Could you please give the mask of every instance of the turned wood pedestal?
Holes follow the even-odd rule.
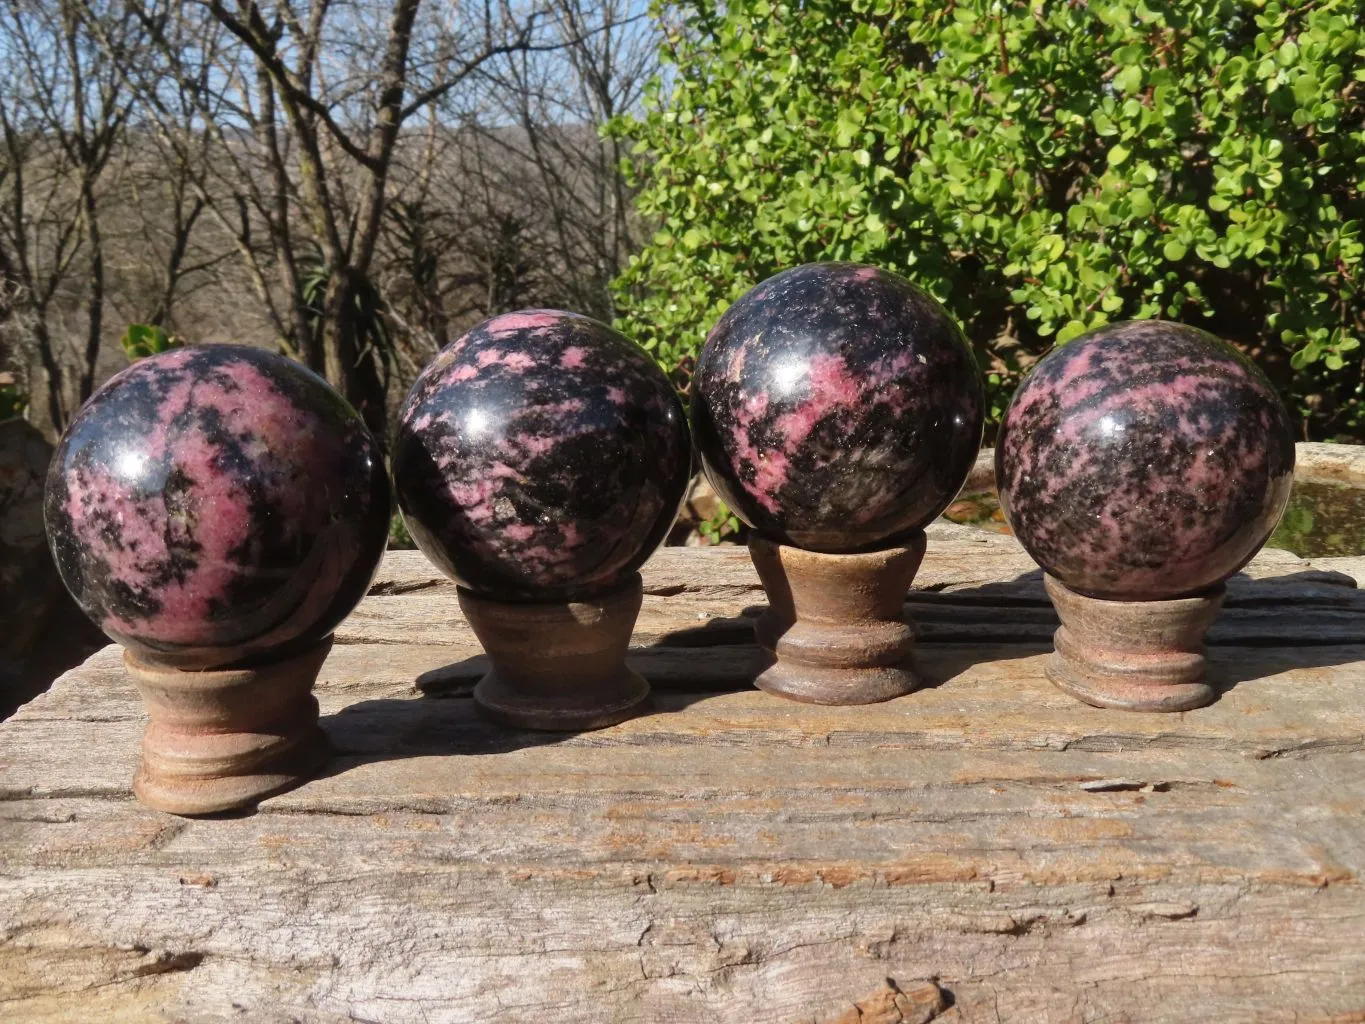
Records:
[[[776,695],[811,703],[839,705],[877,703],[910,693],[921,685],[911,662],[915,632],[904,611],[905,596],[926,551],[923,532],[903,546],[869,553],[835,554],[813,552],[757,538],[749,542],[750,553],[770,604],[756,624],[756,640],[772,661],[755,680],[757,687]]]
[[[1226,588],[1221,584],[1199,595],[1181,599],[1131,602],[1098,599],[1075,593],[1050,575],[1045,575],[1045,587],[1062,622],[1054,637],[1054,652],[1047,662],[1047,676],[1059,689],[1093,706],[1133,711],[1162,712],[1184,711],[1204,706],[1216,699],[1217,691],[1206,681],[1205,636],[1223,604]]]
[[[201,815],[249,807],[261,799],[309,779],[327,759],[328,743],[318,724],[318,704],[311,691],[333,642],[328,639],[290,658],[250,668],[189,671],[148,664],[129,651],[124,652],[125,669],[140,692],[150,719],[142,738],[140,764],[132,786],[135,797],[148,807],[181,815]]]
[[[596,598],[573,602],[515,604],[488,600],[460,587],[459,606],[487,653],[492,666],[473,691],[474,702],[489,719],[513,727],[554,731],[574,731],[603,728],[643,712],[651,693],[648,683],[624,661],[642,601],[642,580],[637,572],[618,590]]]

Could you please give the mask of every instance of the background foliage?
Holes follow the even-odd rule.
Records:
[[[623,146],[598,131],[618,111],[638,109],[642,87],[658,68],[658,35],[640,0],[491,0],[471,5],[422,0],[254,0],[249,4],[166,0],[16,0],[0,4],[0,380],[0,410],[16,410],[53,440],[97,386],[126,363],[179,336],[191,343],[229,341],[282,351],[327,377],[365,417],[382,442],[407,388],[434,353],[487,315],[534,306],[574,309],[608,320],[615,316],[609,284],[638,245],[638,224],[620,170]]]
[[[131,324],[120,338],[120,344],[129,362],[159,354],[181,346],[184,341],[168,333],[162,326],[147,324]]]
[[[1305,436],[1365,435],[1361,349],[1365,328],[1362,267],[1365,169],[1365,0],[1199,0],[1062,3],[955,0],[690,0],[655,10],[666,26],[666,73],[655,80],[643,116],[614,121],[611,132],[633,141],[640,209],[658,228],[615,283],[625,329],[682,374],[720,312],[755,282],[787,266],[824,258],[866,261],[897,269],[933,292],[966,327],[988,376],[997,417],[1021,372],[1052,345],[1113,319],[1160,317],[1195,323],[1238,343],[1258,358],[1302,418]]]

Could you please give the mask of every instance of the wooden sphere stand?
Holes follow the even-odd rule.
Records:
[[[310,691],[333,643],[330,636],[304,652],[285,659],[248,668],[186,670],[151,664],[125,649],[125,667],[142,696],[151,719],[143,735],[141,763],[133,783],[134,796],[147,807],[184,816],[203,815],[249,807],[265,797],[296,786],[313,776],[329,756],[329,744],[318,723],[318,704]]]
[[[808,551],[759,538],[751,540],[748,548],[770,603],[755,625],[756,638],[769,663],[754,681],[759,688],[779,696],[810,703],[841,705],[877,703],[910,693],[922,685],[910,662],[915,633],[903,610],[907,592],[925,553],[926,543],[922,530],[901,546],[867,553],[835,554]]]
[[[650,685],[624,662],[644,591],[640,575],[635,572],[623,585],[603,596],[572,602],[516,603],[495,601],[459,587],[458,600],[463,613],[487,653],[492,666],[477,684],[472,695],[478,709],[490,719],[511,727],[550,731],[576,731],[603,728],[633,717],[645,709],[650,696]]]
[[[1054,637],[1054,652],[1046,662],[1046,675],[1060,689],[1079,700],[1098,707],[1132,711],[1165,712],[1183,711],[1208,705],[1216,699],[1217,691],[1204,680],[1206,666],[1204,638],[1224,602],[1225,586],[1220,584],[1192,597],[1150,601],[1114,601],[1079,595],[1050,575],[1045,575],[1045,587],[1062,622]]]

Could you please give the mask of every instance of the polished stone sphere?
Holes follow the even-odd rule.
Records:
[[[1250,360],[1224,341],[1191,326],[1140,320],[1100,328],[1059,347],[1040,362],[1019,387],[1004,417],[996,450],[996,472],[1003,509],[1019,541],[1043,568],[1071,589],[1088,596],[1124,600],[1154,600],[1193,595],[1220,582],[1242,567],[1268,539],[1289,500],[1295,456],[1293,428],[1285,407],[1266,378]]]
[[[328,636],[365,594],[386,545],[391,498],[380,452],[360,418],[324,381],[297,363],[272,352],[230,345],[205,345],[178,349],[141,360],[109,380],[92,396],[67,429],[52,460],[45,492],[45,525],[61,577],[81,607],[110,637],[153,663],[195,669],[260,662],[288,656]]]
[[[794,268],[766,280],[732,305],[711,331],[698,362],[693,385],[693,436],[710,483],[734,513],[768,539],[814,551],[840,553],[896,546],[938,516],[957,494],[973,464],[983,431],[983,386],[973,355],[959,327],[933,298],[900,276],[875,267],[823,262]]]
[[[582,600],[613,589],[635,572],[659,544],[675,518],[690,475],[690,447],[683,408],[667,377],[643,351],[609,326],[584,316],[552,310],[527,310],[488,319],[442,350],[416,381],[402,406],[392,468],[400,507],[415,542],[440,569],[467,589],[492,599],[512,602]]]

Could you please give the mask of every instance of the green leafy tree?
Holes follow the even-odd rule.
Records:
[[[153,324],[131,324],[120,339],[120,344],[130,362],[183,346],[181,339],[171,335],[161,326]]]
[[[625,326],[670,369],[684,368],[723,309],[758,280],[791,265],[828,258],[876,263],[904,273],[940,298],[969,332],[988,377],[997,417],[1019,375],[1050,346],[1113,319],[1160,317],[1194,323],[1239,343],[1260,360],[1316,435],[1365,430],[1360,340],[1364,336],[1365,0],[1136,0],[1054,3],[987,0],[803,0],[688,0],[655,11],[666,22],[666,73],[655,82],[640,117],[615,121],[610,130],[633,141],[640,210],[657,229],[615,284]]]

